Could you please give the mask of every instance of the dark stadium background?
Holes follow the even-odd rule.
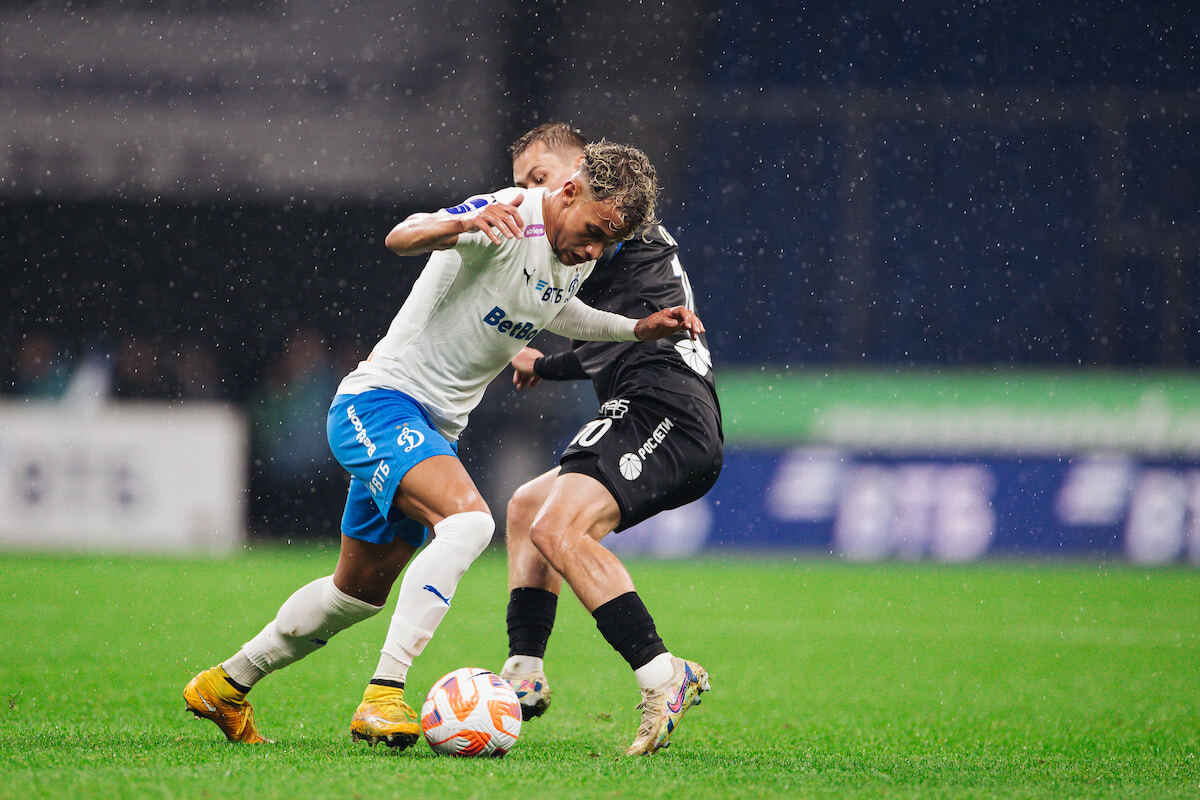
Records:
[[[71,4],[8,3],[0,11],[0,93],[6,95],[0,170],[4,390],[22,394],[21,350],[41,336],[64,370],[92,360],[111,367],[120,398],[210,397],[239,403],[254,418],[294,387],[266,385],[302,331],[332,373],[343,374],[382,334],[421,266],[385,252],[383,234],[408,213],[443,206],[509,182],[506,143],[538,121],[568,119],[590,136],[631,142],[651,154],[664,183],[664,220],[677,235],[719,371],[753,368],[1193,370],[1200,364],[1200,96],[1200,17],[1184,3],[870,2],[842,5],[753,1],[689,3],[506,2],[446,4],[93,0]],[[537,395],[516,395],[499,379],[464,437],[465,460],[497,513],[513,485],[552,464],[557,447],[590,410],[590,388],[542,387]],[[309,463],[294,481],[271,472],[255,430],[251,530],[294,538],[335,535],[344,481],[330,458]],[[269,169],[247,161],[246,137],[264,128],[278,147]],[[331,135],[297,143],[303,127],[275,128],[280,117],[329,120]],[[241,30],[272,32],[258,56],[230,56]],[[185,374],[200,350],[215,357],[208,378]],[[155,52],[144,59],[129,49],[141,38]],[[318,431],[325,401],[311,403]],[[135,364],[122,381],[121,357]]]

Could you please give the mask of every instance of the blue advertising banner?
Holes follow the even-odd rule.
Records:
[[[829,446],[809,445],[792,448],[730,448],[717,486],[702,500],[657,517],[607,540],[617,552],[681,557],[706,550],[771,549],[811,550],[859,560],[896,558],[964,562],[988,556],[1072,556],[1117,557],[1145,564],[1200,563],[1200,459],[1151,458],[1121,453],[1082,453],[1065,457],[878,455]]]

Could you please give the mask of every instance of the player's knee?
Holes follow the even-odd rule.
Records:
[[[469,513],[481,513],[490,518],[491,514],[489,507],[474,487],[469,487],[445,496],[446,517]]]
[[[490,517],[490,509],[474,485],[467,481],[461,483],[437,484],[437,490],[431,493],[426,486],[424,492],[412,496],[402,491],[398,491],[393,501],[391,513],[416,519],[441,518],[446,519],[463,513],[480,512]]]
[[[518,488],[514,493],[507,506],[507,532],[510,537],[515,534],[519,537],[527,535],[541,505],[541,494],[532,488],[530,484],[525,484]]]
[[[543,557],[553,565],[559,564],[565,549],[567,530],[551,515],[541,515],[536,518],[529,529],[530,540],[534,546]]]
[[[434,527],[435,536],[444,544],[453,546],[466,552],[472,560],[482,553],[492,539],[495,529],[495,522],[489,513],[478,511],[466,511],[446,517]]]

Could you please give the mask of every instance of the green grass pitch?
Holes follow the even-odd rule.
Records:
[[[263,625],[293,588],[331,571],[336,551],[316,546],[256,547],[229,559],[0,555],[0,798],[556,798],[1167,798],[1200,797],[1200,570],[1145,570],[1106,564],[858,565],[788,556],[631,563],[631,569],[669,647],[709,668],[714,689],[683,722],[670,749],[650,758],[626,759],[621,754],[636,729],[636,687],[624,663],[609,649],[572,596],[564,597],[547,659],[555,701],[547,716],[526,724],[515,750],[499,761],[437,757],[422,743],[402,754],[349,741],[348,724],[387,628],[388,612],[338,636],[320,653],[264,680],[253,693],[260,730],[279,743],[264,747],[230,746],[212,725],[184,713],[181,690],[192,674],[228,656]],[[443,626],[408,678],[416,706],[432,681],[459,665],[498,668],[506,655],[504,625],[506,597],[503,557],[489,552],[466,576]]]

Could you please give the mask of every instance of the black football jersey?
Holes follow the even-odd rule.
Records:
[[[603,401],[637,390],[662,390],[685,394],[716,404],[716,394],[710,355],[704,335],[693,340],[685,332],[653,342],[594,342],[572,341],[572,351],[539,359],[537,373],[548,378],[588,377],[592,380],[599,399]],[[577,294],[580,300],[595,308],[639,319],[664,308],[683,305],[696,311],[692,289],[677,255],[678,245],[666,230],[656,225],[628,240],[608,248]]]

